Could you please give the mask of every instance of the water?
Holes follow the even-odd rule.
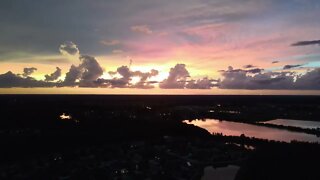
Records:
[[[262,123],[267,124],[280,125],[287,126],[298,127],[308,129],[315,129],[320,128],[320,122],[310,121],[297,120],[281,119],[274,119],[276,120],[266,121]]]
[[[207,119],[205,120],[195,120],[191,121],[185,120],[184,123],[192,124],[200,127],[205,129],[211,133],[222,133],[223,135],[234,136],[239,136],[244,133],[248,137],[253,137],[263,139],[273,140],[280,141],[289,142],[293,140],[309,142],[320,142],[320,138],[314,135],[304,133],[300,132],[294,132],[286,130],[279,129],[260,126],[242,123],[226,121],[222,121],[213,119]]]

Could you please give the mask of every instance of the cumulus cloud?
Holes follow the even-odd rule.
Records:
[[[191,80],[186,84],[186,88],[189,89],[211,89],[213,87],[217,86],[219,81],[218,80],[210,79],[207,77],[204,78],[196,80]]]
[[[78,66],[72,65],[69,70],[66,74],[66,76],[63,83],[64,86],[76,86],[77,84],[76,85],[76,80],[78,80],[81,76],[81,71]]]
[[[133,72],[133,75],[136,76],[140,77],[140,81],[133,85],[132,87],[135,88],[140,88],[144,89],[155,88],[153,87],[155,86],[151,85],[155,83],[153,82],[146,81],[150,78],[154,76],[157,76],[159,74],[158,70],[153,69],[149,72],[145,72],[137,71]]]
[[[187,69],[185,64],[178,64],[174,66],[176,67],[171,68],[169,74],[168,78],[164,80],[160,83],[159,87],[165,89],[183,89],[185,86],[187,82],[187,78],[191,76],[190,75]]]
[[[23,74],[21,74],[25,77],[29,76],[37,70],[37,68],[33,67],[29,68],[24,68],[23,70]]]
[[[296,79],[295,85],[296,89],[316,90],[320,90],[320,68],[316,68],[316,69],[310,71],[303,75],[298,76],[297,81]]]
[[[15,74],[10,71],[0,75],[0,88],[17,87],[64,87],[62,86],[97,87],[124,88],[139,88],[143,89],[154,88],[154,84],[159,84],[159,87],[165,89],[210,89],[214,87],[225,89],[283,89],[320,90],[320,68],[316,68],[308,71],[303,74],[299,74],[289,70],[293,68],[303,66],[301,65],[287,65],[282,68],[287,71],[279,72],[266,71],[250,64],[243,67],[245,69],[235,69],[230,65],[227,70],[220,70],[223,79],[216,80],[208,77],[197,79],[192,79],[189,72],[184,64],[177,64],[171,68],[168,77],[161,82],[149,80],[160,73],[156,70],[152,68],[149,72],[133,71],[127,66],[119,66],[116,71],[109,71],[111,79],[105,79],[101,77],[103,75],[104,69],[93,56],[85,55],[81,55],[76,45],[71,43],[62,45],[63,52],[70,54],[79,54],[80,65],[72,65],[67,73],[64,80],[55,82],[61,75],[61,70],[58,66],[53,73],[45,75],[45,80],[37,80],[29,76],[38,69],[33,67],[29,68],[24,68],[24,74]],[[77,50],[69,52],[72,47]],[[138,77],[139,81],[132,81]],[[66,48],[68,44],[69,48]]]
[[[78,66],[72,64],[69,70],[66,74],[66,76],[63,82],[62,81],[62,86],[70,86],[91,87],[95,87],[97,86],[95,82],[99,77],[103,75],[104,70],[100,65],[97,60],[93,57],[88,55],[80,55],[80,52],[77,46],[77,45],[72,42],[67,42],[63,44],[62,44],[59,49],[62,54],[69,55],[79,55],[79,59],[80,63]],[[53,76],[56,75],[61,74],[61,70],[57,69],[56,74],[52,74]],[[47,75],[46,78],[50,79],[50,75]]]
[[[85,87],[87,87],[94,86],[93,82],[97,80],[99,77],[103,75],[104,69],[103,69],[95,58],[91,56],[85,55],[81,55],[83,56],[80,56],[81,63],[78,68],[81,72],[80,86]]]
[[[154,88],[153,84],[155,83],[151,81],[148,81],[148,79],[154,76],[158,75],[159,72],[157,70],[153,69],[149,72],[133,71],[131,71],[129,67],[125,66],[122,66],[118,68],[116,72],[110,72],[108,73],[112,76],[118,75],[117,74],[122,77],[119,77],[121,78],[115,77],[111,79],[103,79],[101,78],[97,80],[97,83],[101,85],[101,86],[115,88],[139,88],[143,89]],[[133,84],[132,85],[131,81],[133,77],[139,77],[140,79],[137,83]]]
[[[230,66],[229,69],[225,71],[221,71],[223,79],[219,83],[219,88],[224,89],[287,89],[310,90],[316,90],[320,89],[320,68],[314,69],[304,74],[299,74],[292,72],[266,72],[250,75],[247,71],[243,70],[234,70]]]
[[[301,41],[291,44],[291,46],[300,46],[315,45],[320,45],[320,40],[314,40],[310,41]]]
[[[61,75],[61,69],[58,67],[56,67],[56,71],[50,74],[45,75],[45,81],[54,81],[58,79]]]
[[[59,50],[61,54],[66,55],[77,55],[79,54],[79,50],[77,46],[77,45],[70,41],[68,41],[60,45]]]
[[[43,81],[39,81],[33,78],[28,76],[26,77],[22,77],[9,71],[7,73],[1,74],[0,75],[0,88],[4,88],[21,87],[25,88],[32,87],[53,87],[58,85],[55,83],[47,82]]]
[[[226,89],[292,89],[292,83],[295,77],[291,75],[287,75],[287,73],[270,72],[260,73],[255,74],[251,75],[247,71],[243,70],[239,70],[235,71],[231,66],[227,70],[222,72],[223,79],[222,80],[219,85],[219,88]]]
[[[303,66],[303,64],[298,64],[294,65],[285,65],[283,68],[283,70],[293,69],[294,68]]]
[[[148,34],[148,35],[153,33],[153,32],[150,28],[149,26],[145,25],[138,25],[136,26],[132,26],[131,29],[133,32],[143,33],[144,34]]]
[[[103,69],[95,58],[91,56],[85,55],[81,55],[79,59],[80,59],[81,63],[79,66],[72,65],[67,73],[63,84],[66,86],[74,86],[78,85],[81,87],[93,87],[97,86],[94,82],[102,75],[104,71]]]

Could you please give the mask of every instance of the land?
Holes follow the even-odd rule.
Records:
[[[203,174],[204,168],[208,166],[219,167],[225,167],[229,165],[238,165],[240,169],[236,176],[237,180],[246,179],[320,179],[314,163],[320,162],[320,145],[303,142],[294,142],[288,143],[249,138],[245,136],[235,137],[229,137],[218,134],[211,134],[205,130],[195,126],[182,123],[183,120],[210,118],[257,124],[261,121],[279,118],[319,121],[320,109],[320,96],[169,96],[91,95],[0,95],[0,112],[2,117],[0,121],[0,139],[2,143],[0,153],[0,179],[173,179],[200,179]],[[308,130],[277,126],[279,128],[314,134],[319,133]],[[62,119],[61,115],[71,118]]]

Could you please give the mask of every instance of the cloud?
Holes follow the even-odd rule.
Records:
[[[320,90],[320,68],[314,69],[304,74],[297,74],[293,72],[267,72],[250,75],[247,71],[241,70],[243,71],[234,71],[232,67],[229,67],[229,69],[225,71],[221,71],[223,78],[219,84],[219,88],[224,89],[274,89],[281,90],[279,89],[292,90],[292,89],[299,90]]]
[[[247,70],[241,69],[234,69],[231,65],[230,67],[229,65],[228,70],[219,70],[219,72],[226,73],[224,72],[235,73],[241,72],[254,74],[261,73],[263,70],[264,72],[264,69],[256,68]]]
[[[25,88],[34,87],[53,87],[58,85],[55,83],[47,82],[43,81],[39,81],[31,77],[22,77],[9,71],[7,73],[1,74],[0,75],[0,88],[4,88],[21,87]]]
[[[291,46],[300,46],[315,45],[320,45],[320,40],[314,40],[310,41],[301,41],[291,44]]]
[[[66,86],[74,86],[78,85],[81,87],[96,87],[95,81],[101,76],[103,75],[104,69],[103,69],[95,58],[91,56],[85,55],[81,55],[79,58],[81,62],[82,63],[78,66],[72,65],[67,73],[63,84]]]
[[[298,77],[295,83],[296,90],[297,89],[315,90],[320,90],[320,68],[316,68],[316,69],[310,71],[305,74]]]
[[[130,29],[134,32],[136,32],[150,35],[151,34],[154,32],[148,27],[150,26],[144,25],[138,25],[136,26],[132,26]]]
[[[303,66],[303,64],[299,64],[295,65],[285,65],[283,68],[283,70],[286,70],[294,68]]]
[[[29,68],[24,68],[23,70],[23,74],[21,74],[25,77],[29,76],[37,70],[37,68],[33,67]]]
[[[61,69],[58,67],[56,67],[56,71],[52,73],[49,75],[50,74],[45,75],[45,81],[54,81],[58,79],[61,75]]]
[[[243,66],[243,68],[247,69],[257,67],[255,66],[250,64],[248,65]]]
[[[79,50],[77,47],[77,45],[72,42],[67,42],[63,44],[62,44],[59,49],[62,54],[70,55],[74,55],[78,54],[79,55],[79,59],[81,63],[78,66],[72,65],[69,70],[66,74],[66,76],[62,84],[62,86],[69,86],[90,87],[95,87],[97,86],[95,82],[99,77],[103,75],[104,70],[93,56],[85,55],[81,55]],[[61,69],[60,72],[61,74]]]
[[[63,86],[76,86],[77,84],[76,85],[76,80],[78,80],[81,76],[82,73],[80,68],[74,65],[71,65],[70,69],[69,70],[66,74],[66,76],[63,83]]]
[[[187,78],[191,76],[190,75],[187,69],[185,64],[176,64],[175,67],[171,68],[169,74],[168,78],[164,80],[160,83],[159,87],[165,89],[182,89],[185,87]]]
[[[279,61],[272,61],[272,65],[273,64],[279,63]]]
[[[132,87],[135,88],[148,89],[153,88],[155,87],[151,84],[155,84],[152,82],[148,82],[147,80],[152,77],[155,76],[157,76],[159,74],[158,70],[153,69],[149,72],[144,73],[146,72],[137,71],[133,72],[133,75],[136,76],[140,77],[140,81],[133,85]]]
[[[154,88],[153,84],[155,83],[151,81],[148,81],[148,79],[154,76],[158,75],[158,71],[154,69],[150,70],[150,72],[132,71],[126,66],[120,66],[122,67],[118,67],[116,72],[109,72],[110,76],[114,76],[118,74],[121,76],[120,78],[104,79],[101,78],[97,80],[97,84],[101,86],[115,88],[136,88],[145,89]],[[132,85],[131,81],[133,77],[139,77],[140,79],[137,83],[133,84]]]
[[[252,69],[246,70],[246,72],[254,74],[261,73],[263,70],[264,72],[264,69],[256,68]]]
[[[204,77],[206,78],[195,80],[191,80],[186,84],[186,88],[189,89],[211,89],[213,87],[217,86],[217,84],[219,81],[212,79],[207,78],[209,77]]]
[[[292,83],[295,77],[291,75],[287,75],[287,73],[269,72],[253,74],[254,75],[249,75],[249,72],[248,72],[244,70],[239,70],[235,71],[231,66],[227,70],[222,72],[223,79],[222,80],[219,84],[219,88],[224,89],[292,89]]]
[[[120,41],[118,40],[103,40],[101,41],[100,42],[100,43],[106,46],[113,46],[121,44],[120,43]]]
[[[80,69],[81,73],[80,86],[83,87],[89,87],[94,86],[93,82],[97,80],[99,77],[103,75],[104,69],[103,69],[95,58],[91,56],[86,55],[82,55],[81,54],[80,59],[82,63],[79,65],[78,69]]]
[[[61,54],[66,55],[77,55],[79,54],[79,50],[77,46],[77,45],[70,41],[68,41],[60,45],[59,50]]]

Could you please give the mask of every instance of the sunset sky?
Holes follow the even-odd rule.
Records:
[[[289,1],[271,0],[1,0],[0,5],[0,93],[49,93],[76,94],[80,93],[91,94],[320,94],[320,0],[293,0]]]

